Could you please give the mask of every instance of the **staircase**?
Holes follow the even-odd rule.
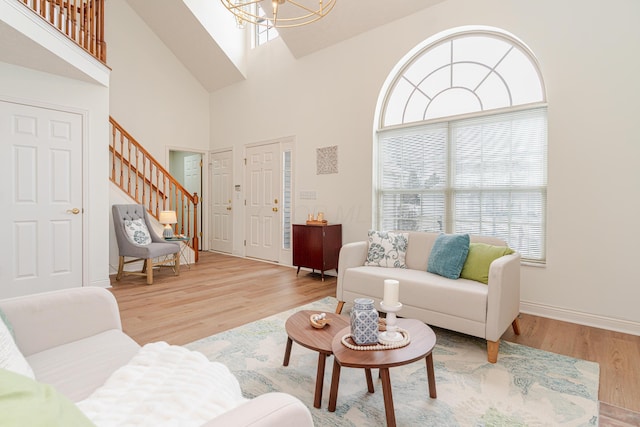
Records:
[[[178,223],[174,225],[174,233],[186,235],[192,237],[190,246],[194,251],[194,261],[198,262],[198,251],[199,243],[198,232],[197,207],[199,200],[197,193],[191,194],[128,133],[110,116],[110,129],[111,139],[109,148],[111,161],[110,176],[111,181],[138,203],[145,206],[150,215],[158,219],[161,211],[172,210],[177,213]]]
[[[147,151],[110,116],[110,180],[135,201],[145,206],[150,215],[158,219],[160,211],[171,210],[176,211],[178,223],[173,226],[175,234],[183,234],[191,237],[190,246],[194,252],[194,261],[198,262],[199,235],[198,228],[197,207],[199,200],[197,193],[191,194]],[[106,43],[104,39],[104,0],[16,0],[43,19],[101,62],[106,65]]]

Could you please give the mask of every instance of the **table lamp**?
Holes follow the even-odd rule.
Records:
[[[167,210],[169,211],[161,211],[159,214],[159,222],[164,225],[163,236],[165,239],[174,237],[174,232],[171,224],[177,224],[177,217],[175,211]]]

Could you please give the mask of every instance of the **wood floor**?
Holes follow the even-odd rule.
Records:
[[[124,331],[141,344],[160,340],[180,345],[328,296],[335,296],[336,277],[326,276],[324,281],[304,270],[297,276],[294,268],[210,252],[200,252],[200,261],[189,269],[183,266],[179,278],[168,268],[154,274],[154,285],[145,285],[145,279],[138,276],[126,276],[118,282],[112,275],[112,290],[119,303]],[[640,337],[523,314],[520,320],[521,335],[516,336],[510,328],[502,339],[561,354],[596,362],[600,364],[600,382],[599,397],[602,415],[612,414],[609,425],[602,422],[606,417],[601,417],[601,425],[616,426],[640,426],[640,418],[618,408],[640,412]]]

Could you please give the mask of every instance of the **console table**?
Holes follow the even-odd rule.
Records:
[[[316,269],[320,271],[322,280],[324,281],[324,271],[335,269],[337,270],[339,253],[342,246],[342,224],[313,225],[297,224],[293,224],[293,265],[298,267],[296,272],[299,273],[301,267],[311,268],[314,273]]]

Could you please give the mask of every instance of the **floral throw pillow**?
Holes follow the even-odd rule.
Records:
[[[368,234],[368,254],[364,265],[372,266],[402,268],[406,268],[405,260],[408,243],[408,233],[399,233],[370,230]]]
[[[135,220],[125,220],[124,225],[126,233],[131,242],[137,245],[145,246],[148,245],[152,242],[151,237],[145,223],[144,223],[143,219],[140,218]]]

